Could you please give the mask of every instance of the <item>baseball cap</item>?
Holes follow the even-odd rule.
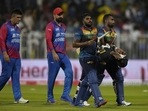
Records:
[[[63,13],[63,12],[62,8],[58,7],[54,9],[53,12],[54,15],[59,15],[57,14]]]

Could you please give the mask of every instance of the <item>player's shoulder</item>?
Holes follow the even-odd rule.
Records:
[[[82,30],[82,27],[77,27],[73,30],[76,32]]]
[[[54,22],[52,21],[50,22],[46,25],[46,29],[51,28],[55,27],[54,26]]]
[[[104,32],[104,26],[98,26],[97,28],[98,32]]]
[[[46,25],[49,26],[54,25],[54,23],[55,22],[51,21]]]
[[[0,28],[2,29],[6,29],[7,28],[9,24],[8,25],[8,21],[6,22],[4,22],[1,26]]]
[[[9,21],[7,21],[3,23],[2,26],[4,26],[9,25]]]
[[[99,30],[103,30],[104,28],[104,26],[98,26],[97,29]]]
[[[74,32],[75,36],[82,34],[80,33],[82,33],[82,29],[81,28],[83,27],[78,27],[74,29],[75,34]]]
[[[97,27],[93,26],[92,25],[92,30],[96,30],[97,31],[98,30]]]

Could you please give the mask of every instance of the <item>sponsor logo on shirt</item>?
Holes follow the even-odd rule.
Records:
[[[13,39],[12,38],[11,43],[20,43],[20,39]]]
[[[55,42],[61,42],[65,41],[65,38],[57,38],[56,37]]]
[[[20,37],[20,34],[14,33],[12,34],[12,38]]]
[[[14,33],[13,32],[12,37],[11,43],[20,43],[20,34],[16,33]]]
[[[14,31],[15,31],[15,28],[12,28],[9,30]]]
[[[55,37],[60,37],[60,36],[64,37],[65,35],[65,33],[57,33]]]
[[[57,31],[61,30],[59,28],[55,28],[56,32]]]

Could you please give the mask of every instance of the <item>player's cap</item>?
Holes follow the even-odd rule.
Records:
[[[59,7],[55,8],[53,11],[53,15],[57,15],[61,13],[63,13],[63,9]]]

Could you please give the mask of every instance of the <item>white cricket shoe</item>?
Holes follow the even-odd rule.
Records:
[[[84,101],[83,104],[85,106],[89,106],[90,104],[86,101]]]
[[[29,100],[27,100],[22,97],[17,101],[14,101],[14,103],[21,103],[22,104],[29,103]]]
[[[119,106],[129,106],[133,104],[130,102],[122,101],[122,103],[120,104],[117,105]]]

